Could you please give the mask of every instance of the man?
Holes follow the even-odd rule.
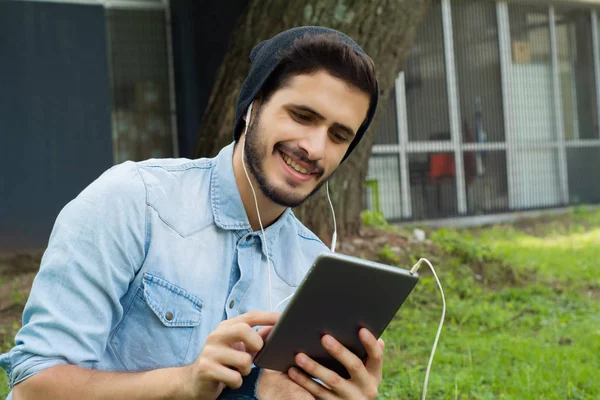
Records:
[[[23,326],[16,336],[16,347],[0,357],[0,366],[7,370],[15,399],[135,399],[180,399],[251,398],[297,398],[348,399],[375,398],[381,379],[383,344],[365,329],[359,333],[369,356],[365,364],[329,335],[323,338],[324,347],[347,367],[352,377],[346,380],[301,354],[296,358],[299,366],[323,385],[294,368],[285,373],[252,369],[252,360],[288,299],[318,254],[328,248],[293,216],[290,208],[298,205],[320,188],[361,139],[373,117],[377,105],[378,88],[372,61],[350,38],[336,31],[319,27],[303,27],[286,31],[256,46],[251,54],[252,67],[238,99],[234,133],[235,143],[224,148],[215,159],[181,160],[151,160],[139,163],[128,162],[111,168],[64,208],[57,219],[23,315]]]

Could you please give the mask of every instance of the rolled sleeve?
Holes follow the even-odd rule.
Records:
[[[18,350],[14,350],[7,354],[6,360],[3,360],[4,364],[7,368],[6,371],[9,378],[9,386],[12,387],[22,381],[44,370],[57,365],[66,365],[70,363],[66,360],[61,358],[54,358],[44,357],[22,352]],[[16,367],[12,368],[13,364]]]
[[[0,355],[0,366],[6,370],[11,387],[37,373],[56,365],[69,364],[93,368],[105,351],[110,331],[122,317],[123,311],[120,301],[143,262],[146,250],[146,188],[135,163],[128,162],[112,168],[95,181],[61,211],[56,221],[38,273],[34,280],[30,296],[23,312],[23,325],[15,337],[15,346],[9,353]]]

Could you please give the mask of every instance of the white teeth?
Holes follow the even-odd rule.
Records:
[[[286,163],[297,171],[304,174],[310,174],[310,171],[295,163],[291,158],[284,154],[281,155]]]

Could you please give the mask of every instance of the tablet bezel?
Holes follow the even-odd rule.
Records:
[[[347,378],[348,374],[345,368],[321,347],[320,340],[324,334],[330,334],[351,350],[361,359],[366,359],[366,352],[358,337],[358,331],[363,327],[368,328],[378,339],[398,311],[420,278],[416,273],[411,275],[408,270],[336,253],[323,253],[318,256],[267,339],[263,348],[256,356],[254,362],[258,367],[286,372],[289,368],[295,365],[294,357],[301,351],[328,368]],[[354,306],[344,308],[344,303],[354,302]],[[328,308],[322,305],[325,303],[335,303]],[[324,294],[330,290],[337,292],[331,297],[331,293]],[[375,313],[370,309],[376,304]],[[358,298],[362,303],[355,303]]]

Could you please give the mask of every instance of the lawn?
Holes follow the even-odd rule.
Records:
[[[448,307],[446,320],[431,373],[428,397],[433,399],[600,399],[600,286],[600,211],[586,211],[576,209],[566,216],[540,219],[511,225],[499,225],[475,229],[430,231],[434,264],[444,287]],[[441,301],[432,276],[427,273],[384,334],[387,345],[386,365],[380,399],[420,399],[425,369],[441,311]],[[425,252],[413,256],[431,256]]]
[[[341,244],[341,251],[407,267],[420,257],[430,258],[445,289],[448,310],[429,382],[428,399],[600,399],[600,307],[600,210],[573,209],[568,215],[535,219],[509,224],[457,230],[427,230],[428,240],[421,242],[411,239],[410,229],[385,227],[379,220],[380,229],[370,228],[369,237],[346,238]],[[441,300],[433,277],[423,265],[421,281],[383,335],[386,345],[386,361],[380,399],[420,399],[426,366],[441,313]],[[19,269],[0,259],[0,352],[7,351],[11,346],[32,277],[35,258],[21,257]],[[5,375],[0,372],[0,399],[8,394]]]

